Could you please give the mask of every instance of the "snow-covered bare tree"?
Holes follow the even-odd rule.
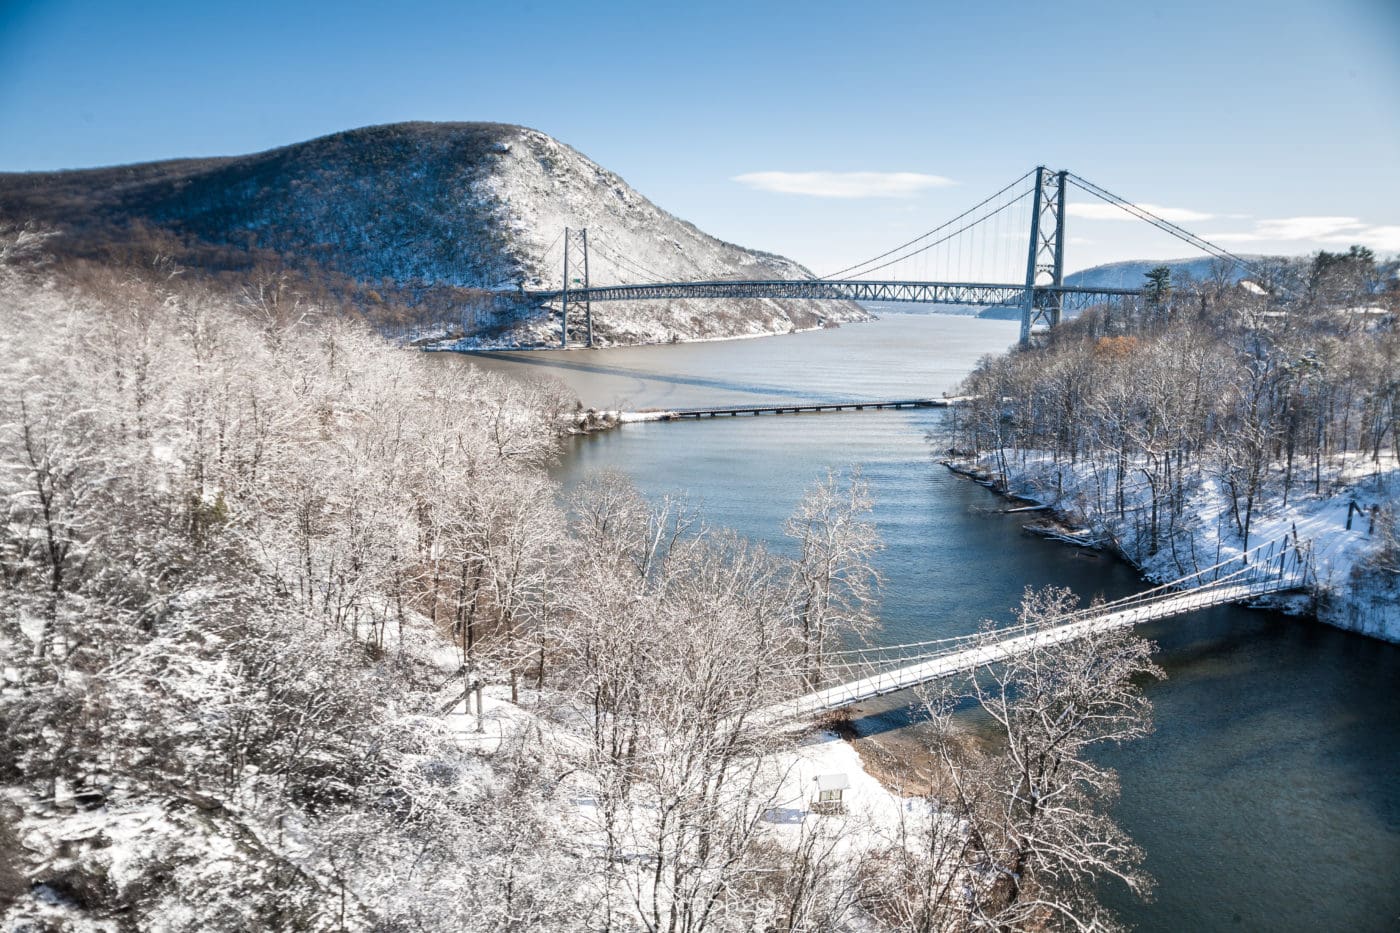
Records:
[[[1081,638],[1034,646],[979,670],[962,687],[950,686],[927,699],[935,728],[933,745],[947,776],[943,802],[962,821],[976,880],[959,892],[969,925],[1009,930],[1063,929],[1068,930],[1113,929],[1113,920],[1096,901],[1096,884],[1110,875],[1140,894],[1149,890],[1150,880],[1140,871],[1141,853],[1106,812],[1119,790],[1115,773],[1093,761],[1094,748],[1138,738],[1151,731],[1150,706],[1139,685],[1145,677],[1162,675],[1150,659],[1152,645],[1127,628],[1087,631]],[[1027,590],[1017,613],[1017,624],[1032,632],[1050,630],[1076,608],[1077,598],[1067,589]],[[990,720],[990,748],[971,747],[956,712],[965,701],[972,701]],[[934,885],[915,886],[912,915],[939,911],[924,899],[950,893]],[[988,627],[983,639],[988,645],[999,637]],[[932,839],[924,850],[937,853],[942,843]],[[931,833],[947,832],[947,828],[931,822]]]
[[[794,564],[791,583],[794,619],[802,647],[801,669],[809,687],[818,686],[825,676],[829,652],[847,638],[864,636],[877,625],[876,600],[879,578],[872,559],[881,546],[877,530],[868,517],[872,507],[868,486],[855,468],[844,483],[833,471],[810,487],[785,527],[787,536],[797,542],[799,553]]]

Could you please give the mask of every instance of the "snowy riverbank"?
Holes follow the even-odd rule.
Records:
[[[1112,475],[1091,461],[1067,462],[1036,451],[1009,458],[1000,474],[991,456],[943,461],[947,466],[1011,496],[1047,507],[1066,527],[1062,532],[1044,528],[1050,536],[1074,544],[1108,547],[1135,565],[1151,582],[1167,582],[1242,553],[1247,547],[1232,516],[1229,494],[1216,477],[1197,477],[1180,516],[1150,541],[1144,516],[1150,508],[1150,489],[1143,483],[1125,485],[1121,507],[1101,508],[1100,503],[1113,503]],[[1317,491],[1296,489],[1285,506],[1280,498],[1258,504],[1249,526],[1248,547],[1280,540],[1311,542],[1315,581],[1311,598],[1298,596],[1270,604],[1287,612],[1315,614],[1322,622],[1387,641],[1400,642],[1400,576],[1375,517],[1380,509],[1393,508],[1400,485],[1400,466],[1393,457],[1382,457],[1380,463],[1358,460],[1342,471],[1342,481]]]
[[[601,339],[592,348],[575,345],[560,347],[550,338],[527,342],[516,339],[498,340],[476,336],[464,337],[451,337],[444,332],[439,335],[418,335],[402,340],[406,345],[427,352],[492,353],[545,352],[563,350],[630,348],[749,340],[812,332],[846,324],[862,323],[875,319],[873,315],[868,318],[836,319],[832,323],[805,327],[788,327],[784,329],[761,329],[753,331],[709,336],[644,335],[635,340],[621,341]]]

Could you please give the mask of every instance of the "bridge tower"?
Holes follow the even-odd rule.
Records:
[[[1052,329],[1061,322],[1062,296],[1058,289],[1063,283],[1066,171],[1052,172],[1042,165],[1036,168],[1027,267],[1020,334],[1021,347],[1029,346],[1033,328],[1040,324]]]
[[[569,326],[571,310],[581,313],[585,324],[585,346],[593,347],[593,331],[592,327],[588,255],[587,228],[571,229],[566,227],[564,233],[563,283],[561,298],[561,347],[567,348],[569,344]],[[570,295],[571,288],[583,291],[583,300],[572,299]]]

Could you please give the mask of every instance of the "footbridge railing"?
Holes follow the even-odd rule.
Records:
[[[831,710],[1000,662],[1017,654],[1083,637],[1095,632],[1173,617],[1197,610],[1303,588],[1312,582],[1311,543],[1285,539],[1265,544],[1162,585],[1114,601],[1100,602],[1048,620],[1042,619],[988,631],[896,645],[842,650],[826,655],[823,673],[839,678],[838,682],[757,712],[755,721],[774,722]]]

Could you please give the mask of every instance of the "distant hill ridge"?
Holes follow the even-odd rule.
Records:
[[[1186,280],[1209,281],[1218,275],[1233,285],[1246,275],[1244,267],[1207,256],[1201,257],[1164,260],[1130,260],[1102,264],[1066,275],[1064,280],[1066,285],[1084,287],[1123,288],[1138,289],[1144,286],[1146,272],[1164,265],[1171,270],[1172,278],[1178,281]],[[1264,258],[1256,256],[1241,256],[1248,260]]]
[[[1247,274],[1241,266],[1207,257],[1164,260],[1128,260],[1097,265],[1066,275],[1063,282],[1068,286],[1082,287],[1143,289],[1147,272],[1162,265],[1170,268],[1173,282],[1183,283],[1189,280],[1208,281],[1218,276],[1231,285],[1238,282]],[[887,302],[861,302],[864,306],[875,312],[938,313],[974,316],[989,319],[1018,320],[1022,314],[1020,306],[916,305]],[[1241,256],[1251,260],[1266,260],[1261,256]]]
[[[416,123],[365,127],[246,156],[186,159],[65,172],[0,174],[0,218],[54,225],[78,241],[144,224],[195,241],[231,249],[269,252],[302,269],[329,269],[361,282],[448,288],[557,287],[562,273],[555,249],[547,263],[545,254],[565,226],[587,228],[598,243],[641,269],[667,279],[804,278],[809,271],[789,259],[719,241],[652,204],[616,175],[540,131],[504,123]],[[754,300],[739,302],[616,303],[595,308],[596,329],[605,341],[632,342],[779,332],[865,316],[853,303]],[[599,251],[591,263],[595,282],[635,279]],[[540,319],[522,322],[514,337],[524,342],[544,338],[551,323]]]

